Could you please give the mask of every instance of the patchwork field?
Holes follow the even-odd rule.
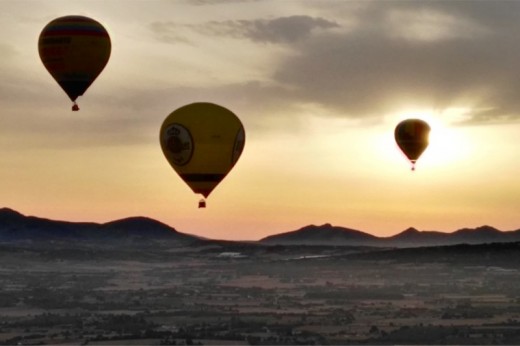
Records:
[[[520,344],[520,274],[516,258],[504,259],[500,249],[489,251],[484,264],[480,255],[471,251],[461,258],[460,249],[447,248],[434,256],[418,258],[399,252],[384,254],[394,259],[381,258],[381,253],[373,249],[360,249],[357,254],[337,248],[308,247],[304,248],[266,248],[243,247],[240,257],[220,256],[227,248],[161,249],[134,249],[132,257],[125,251],[92,249],[89,256],[74,258],[54,249],[0,248],[0,258],[3,264],[0,270],[0,344],[241,344],[355,344],[366,343],[393,344],[397,343],[448,344]]]

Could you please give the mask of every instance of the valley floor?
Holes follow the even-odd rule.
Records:
[[[340,248],[255,247],[240,249],[220,247],[178,248],[153,248],[126,250],[82,248],[71,252],[62,249],[1,246],[0,251],[0,344],[123,344],[127,345],[190,344],[236,345],[279,344],[520,344],[520,275],[517,254],[506,257],[501,249],[463,253],[465,249],[450,248],[427,256],[420,248],[421,256],[403,255],[404,251],[381,255],[377,252],[360,253]]]

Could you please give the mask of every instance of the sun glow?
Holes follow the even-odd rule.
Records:
[[[452,125],[465,119],[470,110],[467,108],[460,107],[458,108],[451,108],[440,111],[428,110],[421,110],[400,112],[397,116],[392,116],[390,120],[396,124],[403,120],[413,118],[424,120],[430,125],[431,129],[429,136],[429,145],[418,161],[420,166],[426,167],[439,166],[455,163],[462,158],[467,157],[472,152],[472,145],[470,140],[461,129],[462,128]]]

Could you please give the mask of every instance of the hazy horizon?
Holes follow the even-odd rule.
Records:
[[[451,234],[462,229],[477,229],[483,227],[490,227],[504,233],[515,231],[519,231],[520,227],[515,229],[509,229],[505,230],[496,228],[492,225],[466,226],[458,229],[450,230],[428,229],[429,230],[418,229],[412,225],[394,234],[379,236],[377,234],[373,234],[362,229],[355,229],[346,225],[335,225],[328,223],[322,224],[313,224],[301,225],[294,229],[285,230],[277,233],[270,234],[270,236],[294,232],[307,227],[315,227],[320,228],[325,226],[343,228],[368,234],[376,237],[380,239],[383,239],[395,236],[411,228],[415,228],[420,232],[438,232],[447,234]],[[17,210],[7,207],[1,207],[0,211],[5,210],[10,210],[21,214],[26,217],[35,217],[41,219],[62,222],[66,222],[89,223],[93,222],[101,225],[117,221],[135,218],[145,218],[157,221],[166,225],[178,232],[199,237],[197,236],[199,235],[187,232],[180,229],[173,224],[169,224],[160,220],[154,219],[144,215],[129,215],[123,218],[96,222],[87,219],[74,221],[62,219],[50,219],[42,215],[29,215]],[[222,240],[252,242],[259,241],[267,237],[263,237],[256,239],[229,239],[221,238],[203,237],[212,240]]]

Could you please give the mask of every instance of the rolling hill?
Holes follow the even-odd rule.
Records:
[[[320,226],[312,225],[304,227],[300,229],[263,238],[259,242],[263,244],[274,245],[323,245],[340,246],[344,245],[355,246],[403,247],[438,246],[461,244],[477,244],[520,241],[520,230],[504,232],[496,229],[490,226],[483,226],[472,229],[468,228],[461,229],[451,233],[440,232],[436,231],[420,231],[414,228],[409,228],[398,234],[390,237],[378,237],[356,230],[324,224]]]
[[[242,242],[224,241],[207,239],[180,232],[169,226],[156,220],[145,217],[130,217],[105,223],[60,221],[32,216],[26,216],[14,210],[7,208],[0,208],[0,242],[42,242],[78,240],[79,241],[121,245],[126,244],[143,245],[155,243],[164,243],[180,245],[184,245],[208,243],[237,244]],[[268,246],[275,245],[340,246],[402,247],[442,246],[460,244],[477,244],[509,242],[520,241],[520,230],[510,231],[501,231],[490,226],[483,226],[475,228],[464,228],[451,233],[432,231],[420,231],[414,228],[409,228],[400,233],[390,237],[378,237],[358,230],[336,226],[327,223],[320,226],[309,225],[293,231],[269,236],[256,242],[248,242]]]
[[[129,244],[133,243],[137,244],[164,241],[174,242],[180,244],[197,243],[203,241],[198,237],[182,233],[167,225],[155,220],[144,217],[134,217],[117,220],[106,223],[75,222],[59,221],[32,216],[27,216],[8,208],[1,208],[0,213],[0,242],[38,242],[61,241],[71,241],[76,240],[108,243]]]
[[[375,236],[356,230],[342,227],[334,226],[330,224],[325,224],[320,226],[312,225],[306,226],[297,230],[281,234],[274,235],[261,239],[259,243],[271,245],[338,245],[363,246],[371,246],[375,244],[379,238]]]

